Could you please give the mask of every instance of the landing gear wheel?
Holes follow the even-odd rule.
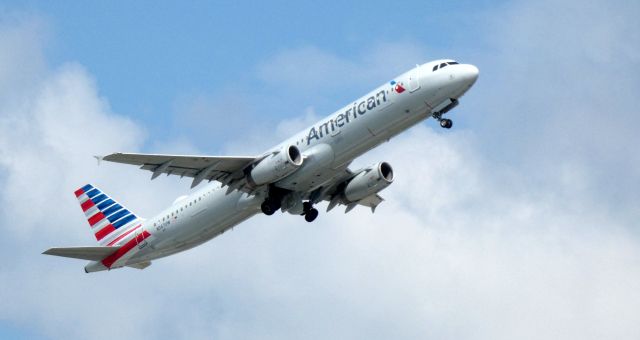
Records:
[[[303,214],[305,214],[314,207],[312,205],[310,202],[306,201],[307,202],[303,202]]]
[[[261,206],[261,209],[264,214],[269,216],[274,214],[276,209],[273,209],[273,206],[268,201],[264,201]]]
[[[441,127],[444,128],[449,129],[451,128],[453,123],[452,122],[450,119],[441,119],[440,122]]]
[[[262,203],[261,208],[261,209],[264,214],[269,216],[274,214],[281,206],[278,202],[276,202],[267,199]]]
[[[312,208],[308,210],[308,212],[303,216],[305,216],[305,220],[308,222],[312,222],[318,217],[319,213],[317,209],[313,208]]]

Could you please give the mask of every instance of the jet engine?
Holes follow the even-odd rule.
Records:
[[[291,145],[282,148],[281,150],[270,155],[263,159],[250,170],[247,177],[250,182],[255,185],[261,185],[275,182],[289,175],[297,170],[302,165],[303,159],[300,151],[295,145]]]
[[[347,201],[352,202],[356,202],[380,191],[384,189],[393,182],[393,170],[390,164],[386,162],[380,162],[365,169],[355,176],[346,186],[344,190],[344,196]]]

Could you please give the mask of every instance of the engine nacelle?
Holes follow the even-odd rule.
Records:
[[[248,180],[255,185],[261,185],[275,182],[289,175],[297,170],[302,165],[303,159],[300,150],[294,145],[286,146],[280,151],[265,158],[258,163],[248,174]]]
[[[350,202],[356,202],[371,195],[379,192],[389,186],[393,181],[393,170],[389,163],[385,162],[380,162],[362,171],[351,180],[344,189],[344,197]]]

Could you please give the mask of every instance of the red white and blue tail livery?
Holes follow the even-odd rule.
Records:
[[[123,234],[128,230],[140,222],[137,216],[103,192],[89,183],[74,192],[86,217],[93,234],[100,245],[113,245],[118,238],[118,236]]]
[[[192,189],[205,181],[209,182],[186,196],[179,197],[172,205],[152,218],[142,219],[89,183],[74,192],[93,233],[100,246],[92,247],[50,248],[45,254],[92,260],[85,268],[86,273],[128,266],[141,269],[150,265],[151,261],[195,247],[221,234],[260,212],[271,216],[278,210],[295,215],[302,215],[307,222],[315,221],[319,213],[315,206],[327,201],[327,211],[344,204],[346,214],[357,206],[367,206],[373,211],[384,200],[377,194],[393,182],[394,176],[392,166],[386,162],[379,162],[353,171],[350,167],[354,159],[428,118],[433,118],[445,129],[452,128],[452,121],[443,116],[458,105],[458,101],[477,80],[479,72],[475,66],[446,59],[428,62],[398,76],[288,139],[257,156],[220,156],[114,153],[99,159],[107,161],[135,165],[152,172],[152,180],[163,174],[193,178]]]

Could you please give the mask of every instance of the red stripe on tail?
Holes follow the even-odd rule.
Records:
[[[119,236],[115,239],[107,244],[107,246],[111,246],[122,239],[141,226],[141,224],[140,224],[133,228],[132,228]]]
[[[95,205],[90,198],[83,203],[81,205],[82,210],[85,212],[94,206],[96,206]]]
[[[114,226],[111,224],[109,224],[97,232],[96,233],[95,235],[97,240],[99,241],[103,238],[105,237],[112,232],[116,230]]]
[[[101,261],[103,265],[109,268],[119,259],[136,246],[150,236],[150,233],[145,230],[143,233],[138,235],[130,240],[126,243],[113,254],[107,257]]]
[[[74,193],[76,197],[78,197],[84,193],[84,191],[81,187],[80,189],[76,190]]]
[[[90,218],[89,217],[88,221],[91,226],[93,226],[100,221],[105,218],[105,216],[102,212],[98,212]]]

